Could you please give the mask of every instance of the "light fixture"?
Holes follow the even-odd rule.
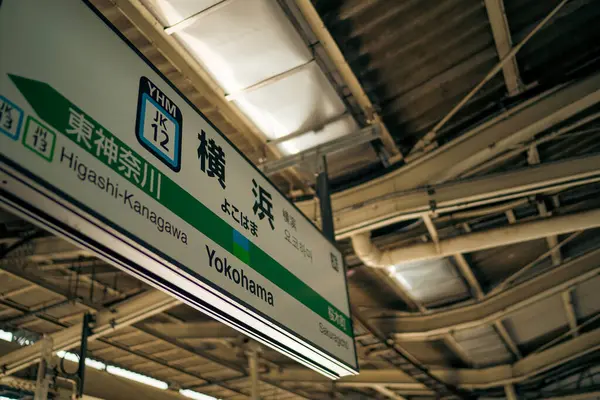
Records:
[[[160,389],[165,390],[168,388],[168,383],[137,373],[124,369],[110,365],[108,365],[106,369],[108,373],[128,379],[144,384]]]
[[[0,340],[3,340],[8,342],[12,342],[13,338],[13,334],[11,332],[3,331],[5,330],[0,330]],[[1,397],[0,399],[1,400]]]
[[[64,351],[59,351],[55,354],[59,357],[75,363],[79,363],[79,358],[76,354]],[[107,366],[103,363],[94,359],[86,358],[85,362],[86,366],[99,370],[104,370]]]
[[[195,400],[219,400],[214,397],[197,392],[192,390],[186,389],[181,389],[180,388],[179,393],[184,396]]]

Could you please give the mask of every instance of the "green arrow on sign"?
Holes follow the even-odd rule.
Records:
[[[146,193],[169,210],[215,242],[265,278],[351,337],[350,323],[347,316],[305,283],[256,245],[250,241],[247,250],[240,251],[239,243],[234,244],[234,235],[240,235],[232,227],[172,180],[153,167],[160,176],[160,185],[158,194],[155,188],[142,187],[129,177],[125,177],[116,164],[93,150],[93,146],[87,146],[74,135],[66,133],[70,126],[69,121],[73,112],[82,116],[102,132],[102,136],[111,140],[121,149],[126,149],[140,160],[144,159],[82,110],[46,83],[9,74],[10,78],[39,116],[60,133]],[[95,128],[94,135],[89,141],[100,140]]]

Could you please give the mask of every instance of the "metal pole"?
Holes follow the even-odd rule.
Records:
[[[37,373],[36,388],[34,396],[34,400],[47,400],[50,382],[52,377],[51,375],[52,371],[52,361],[53,339],[49,336],[44,336],[42,342],[41,357]]]
[[[255,348],[248,351],[249,370],[251,379],[251,400],[260,400],[259,387],[258,359],[258,352]]]
[[[317,195],[319,199],[322,225],[322,231],[325,236],[333,242],[335,242],[334,224],[331,203],[330,191],[327,167],[327,160],[325,155],[318,159],[317,166],[317,180],[316,184],[317,188]]]
[[[504,387],[506,398],[508,400],[518,400],[518,397],[514,387],[512,384],[508,384],[504,386]]]
[[[87,313],[84,314],[82,330],[81,337],[81,342],[79,356],[79,361],[77,373],[78,378],[77,385],[77,398],[79,399],[83,397],[83,393],[85,378],[85,362],[87,354],[87,348],[88,336],[92,333],[91,324],[95,318],[91,314]]]

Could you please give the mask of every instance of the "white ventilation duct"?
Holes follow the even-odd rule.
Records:
[[[382,251],[373,244],[370,237],[370,233],[359,234],[352,237],[353,248],[356,254],[365,265],[376,268],[382,268],[407,262],[440,258],[462,253],[466,253],[552,236],[591,228],[600,227],[600,209],[588,211],[529,222],[521,223],[500,228],[466,234],[452,238],[440,240],[438,246],[434,243],[426,243],[410,245],[388,250]]]

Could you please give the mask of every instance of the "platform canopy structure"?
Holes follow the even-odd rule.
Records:
[[[335,240],[344,257],[360,374],[333,381],[248,338],[100,259],[91,252],[0,208],[0,399],[35,398],[36,376],[44,361],[75,373],[85,314],[94,316],[86,352],[84,398],[95,399],[439,399],[600,399],[600,23],[599,0],[193,0],[86,0],[165,76],[319,228],[323,223],[316,176],[328,173]],[[65,372],[50,388],[48,398],[69,399],[77,382]]]

